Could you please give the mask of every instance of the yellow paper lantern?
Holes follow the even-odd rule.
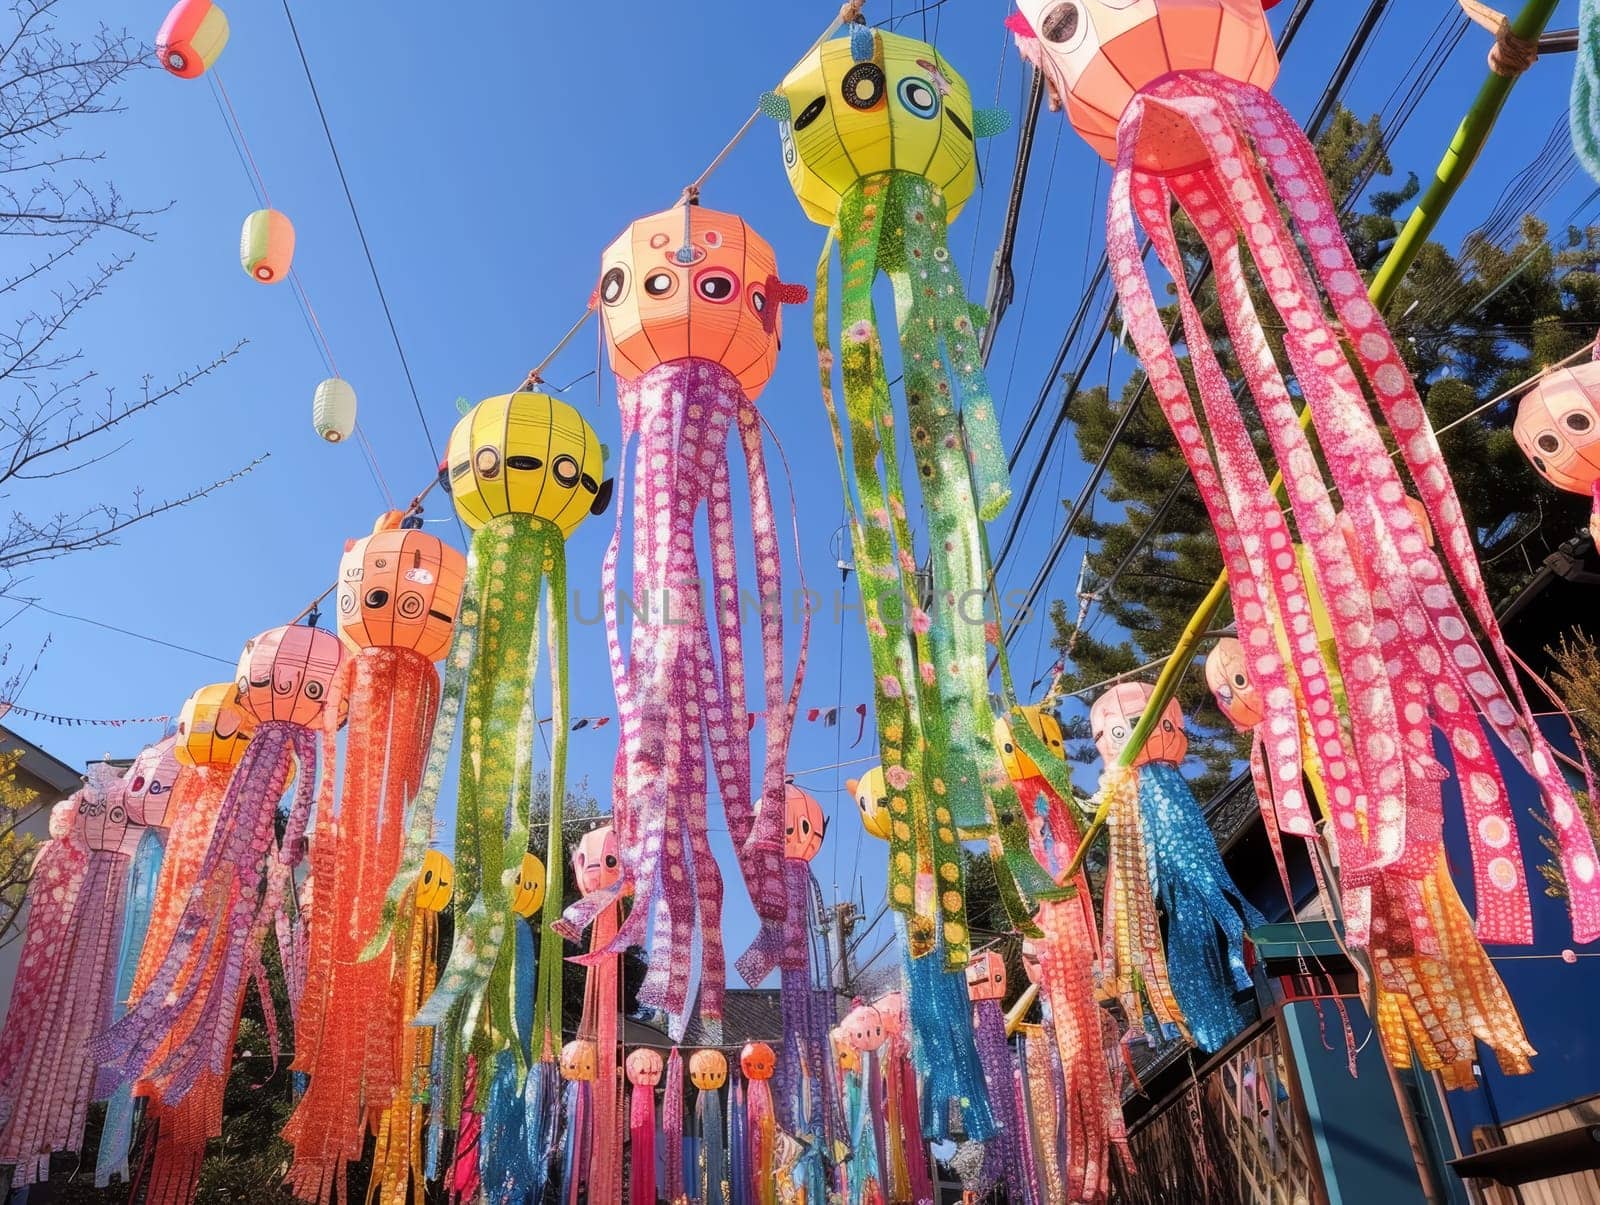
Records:
[[[864,829],[871,835],[882,840],[888,840],[891,833],[891,817],[888,801],[888,794],[882,766],[874,766],[858,779],[847,780],[846,786],[854,798],[860,812]]]
[[[240,255],[244,271],[259,282],[269,284],[277,283],[287,277],[291,268],[295,243],[294,228],[288,216],[274,209],[260,209],[250,214],[245,221],[241,232]]]
[[[175,754],[180,764],[192,767],[212,766],[231,767],[239,761],[255,727],[256,719],[239,701],[239,688],[235,682],[210,684],[199,689],[186,700],[178,718]]]
[[[544,900],[546,892],[546,872],[543,861],[529,851],[522,856],[518,871],[517,880],[512,899],[512,909],[521,916],[531,919],[538,911]]]
[[[416,890],[416,906],[423,911],[439,913],[448,905],[452,896],[454,875],[453,865],[449,857],[437,850],[429,850],[425,855]]]
[[[727,1058],[721,1051],[713,1049],[699,1049],[692,1055],[689,1064],[689,1073],[692,1084],[701,1091],[714,1091],[720,1089],[726,1081],[728,1070]]]
[[[314,392],[312,417],[314,429],[326,441],[336,443],[346,439],[354,432],[357,409],[357,398],[354,389],[346,380],[335,377],[323,380]]]

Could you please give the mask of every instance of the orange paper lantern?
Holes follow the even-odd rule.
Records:
[[[248,641],[238,664],[237,688],[243,705],[257,721],[279,720],[306,726],[312,725],[321,715],[342,656],[342,645],[333,633],[302,625],[275,627]]]
[[[593,1082],[596,1077],[596,1051],[593,1042],[582,1040],[575,1040],[566,1044],[561,1050],[559,1062],[560,1075],[565,1079],[571,1081]]]
[[[969,962],[965,972],[970,1000],[976,1002],[1004,999],[1007,987],[1007,970],[1003,957],[996,951],[990,950],[976,956]]]
[[[229,27],[224,11],[208,0],[179,0],[168,13],[155,39],[156,54],[163,67],[173,75],[187,79],[198,78],[216,61],[228,41]]]
[[[741,1053],[740,1060],[741,1068],[746,1079],[760,1081],[770,1080],[774,1074],[776,1063],[776,1057],[772,1048],[766,1043],[757,1041],[746,1044]]]
[[[1146,683],[1124,682],[1112,688],[1098,698],[1092,707],[1090,716],[1093,739],[1107,765],[1112,765],[1128,743],[1153,692],[1153,687]],[[1183,729],[1183,716],[1176,700],[1169,700],[1147,742],[1132,764],[1136,767],[1157,761],[1181,764],[1187,752],[1187,739]]]
[[[347,542],[340,564],[337,604],[339,631],[359,647],[394,647],[414,650],[430,662],[440,660],[448,650],[465,577],[466,559],[460,551],[424,531],[399,529],[396,515],[380,519],[372,535]]]
[[[698,1089],[704,1092],[715,1091],[721,1088],[726,1081],[728,1068],[726,1057],[721,1051],[713,1049],[699,1049],[692,1055],[689,1064],[689,1072],[691,1083]]]
[[[820,803],[809,794],[791,783],[786,785],[785,858],[811,861],[820,849],[827,825]]]
[[[1586,361],[1552,373],[1542,379],[1520,402],[1513,430],[1517,444],[1545,479],[1565,491],[1591,496],[1600,485],[1600,363]]]
[[[1243,646],[1234,637],[1225,637],[1217,642],[1205,661],[1205,678],[1220,710],[1241,732],[1253,729],[1264,720],[1265,712],[1260,693],[1251,682]]]
[[[805,300],[805,289],[779,282],[773,249],[738,216],[689,204],[643,218],[631,224],[603,254],[598,297],[612,371],[624,380],[633,380],[660,364],[691,358],[717,362],[733,373],[753,401],[772,375],[781,336],[781,303]]]

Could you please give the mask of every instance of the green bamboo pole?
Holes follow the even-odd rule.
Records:
[[[1385,307],[1476,161],[1518,77],[1489,73],[1436,169],[1434,179],[1414,209],[1369,288],[1369,296],[1380,311]],[[1173,696],[1201,640],[1227,596],[1227,572],[1222,573],[1190,619],[1157,679],[1153,694],[1131,738],[1118,759],[1118,768],[1130,766],[1153,732],[1162,709]],[[1538,39],[1553,16],[1559,0],[1529,0],[1511,23],[1516,36],[1530,41]],[[1110,799],[1103,799],[1070,867],[1060,878],[1064,883],[1076,876],[1091,845],[1106,822]],[[1282,472],[1273,478],[1272,489],[1281,492]],[[1310,426],[1309,408],[1300,416],[1302,426]]]

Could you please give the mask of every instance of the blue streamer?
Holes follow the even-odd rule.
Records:
[[[144,946],[165,849],[164,842],[157,830],[147,828],[134,854],[127,874],[124,919],[111,1021],[115,1022],[125,1014],[134,979]],[[114,1176],[127,1183],[129,1179],[128,1161],[133,1125],[134,1101],[132,1093],[133,1077],[121,1081],[110,1097],[96,1161],[94,1183],[99,1188],[107,1187]]]
[[[932,952],[920,958],[912,958],[903,915],[893,913],[903,962],[913,1061],[921,1084],[921,1118],[924,1137],[934,1142],[951,1139],[951,1105],[960,1109],[961,1127],[968,1139],[983,1143],[994,1136],[998,1128],[991,1106],[974,1038],[965,974],[943,971],[944,947],[941,930]]]
[[[1574,153],[1592,178],[1600,181],[1600,0],[1580,0],[1578,26],[1579,42],[1571,92],[1569,123]]]
[[[529,1184],[529,1200],[537,1202],[543,1198],[558,1151],[560,1140],[560,1113],[561,1083],[556,1065],[542,1061],[530,1067],[524,1090],[524,1134],[531,1173]]]
[[[511,1051],[503,1050],[497,1054],[478,1147],[480,1177],[485,1200],[491,1205],[521,1205],[534,1176],[523,1131],[525,1115],[522,1095],[519,1090],[516,1060]]]
[[[1205,818],[1184,777],[1174,765],[1156,762],[1141,767],[1139,782],[1140,811],[1153,885],[1168,916],[1168,967],[1174,994],[1185,1015],[1192,1038],[1202,1050],[1217,1051],[1243,1029],[1249,1019],[1234,1000],[1237,993],[1249,990],[1252,984],[1244,959],[1245,930],[1265,923],[1264,916],[1245,899],[1227,871]],[[1226,940],[1226,964],[1218,948],[1215,931],[1220,928]]]
[[[848,1205],[864,1205],[869,1199],[869,1185],[881,1184],[876,1137],[874,1132],[868,1094],[865,1090],[862,1070],[846,1072],[846,1093],[851,1149],[847,1171]],[[923,961],[938,956],[930,953]]]
[[[728,1146],[729,1150],[728,1169],[730,1187],[731,1205],[751,1205],[751,1170],[748,1166],[746,1099],[742,1081],[734,1079],[730,1093],[728,1124],[729,1134]]]
[[[720,1091],[701,1091],[696,1102],[696,1114],[701,1136],[699,1167],[700,1205],[729,1205],[723,1115]]]

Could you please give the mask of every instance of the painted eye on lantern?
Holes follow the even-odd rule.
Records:
[[[1245,675],[1241,673],[1236,673],[1233,677],[1234,684],[1242,689],[1248,684]]]
[[[1115,740],[1121,740],[1126,737],[1127,731],[1120,725],[1114,725],[1110,731],[1110,736]]]
[[[274,689],[277,694],[284,695],[288,695],[294,692],[297,680],[293,678],[275,682]]]
[[[767,308],[767,298],[764,290],[759,286],[752,286],[748,291],[749,304],[753,312],[758,316],[765,315]]]
[[[556,457],[551,464],[551,473],[560,485],[570,488],[576,485],[581,475],[578,463],[574,458],[567,454],[563,454]]]
[[[136,777],[131,784],[131,790],[135,792],[141,792],[144,788],[145,780],[142,775]]]
[[[539,458],[525,455],[507,457],[506,464],[508,468],[526,471],[536,471],[542,467],[543,463]]]
[[[1078,4],[1070,1],[1058,4],[1046,14],[1039,27],[1040,34],[1047,41],[1056,45],[1063,45],[1073,41],[1084,31],[1085,24],[1082,20]]]
[[[499,476],[501,465],[501,457],[498,449],[491,446],[486,446],[479,449],[474,458],[474,467],[479,477],[493,480]]]
[[[433,878],[433,871],[430,869],[425,869],[423,873],[422,881],[424,885],[431,885]]]
[[[718,269],[710,269],[700,274],[695,283],[695,290],[702,298],[717,303],[727,303],[736,297],[738,290],[738,281],[731,273]]]
[[[425,599],[419,592],[411,591],[401,595],[397,601],[396,608],[397,613],[401,618],[412,620],[419,618],[426,608]]]
[[[646,292],[652,297],[660,299],[671,296],[677,289],[677,278],[674,273],[664,270],[655,270],[645,277],[643,286]]]
[[[793,130],[798,131],[803,130],[813,123],[826,107],[827,99],[824,94],[815,98],[803,108],[793,122]]]
[[[614,305],[624,298],[627,292],[628,280],[626,270],[620,266],[614,266],[604,274],[600,287],[600,295],[603,302],[608,305]]]
[[[1586,434],[1593,428],[1593,422],[1589,415],[1581,411],[1573,411],[1565,416],[1564,423],[1569,430],[1579,434]]]
[[[1538,447],[1547,454],[1553,455],[1561,451],[1561,441],[1554,433],[1546,431],[1540,434],[1535,441]]]
[[[930,119],[936,116],[939,110],[939,97],[932,85],[922,78],[911,76],[900,81],[897,91],[900,99],[905,108],[917,116]]]
[[[381,588],[373,588],[365,595],[364,605],[370,608],[380,608],[386,605],[389,600],[389,595],[387,591]]]
[[[615,869],[618,864],[618,860],[616,856],[612,854],[607,854],[604,859],[606,869]]]
[[[1546,472],[1547,467],[1545,462],[1542,458],[1535,456],[1533,459],[1533,463],[1537,471],[1541,473]]]
[[[882,101],[886,85],[884,71],[874,63],[860,63],[852,67],[845,75],[842,86],[842,97],[849,106],[859,111],[869,111],[875,109]]]

